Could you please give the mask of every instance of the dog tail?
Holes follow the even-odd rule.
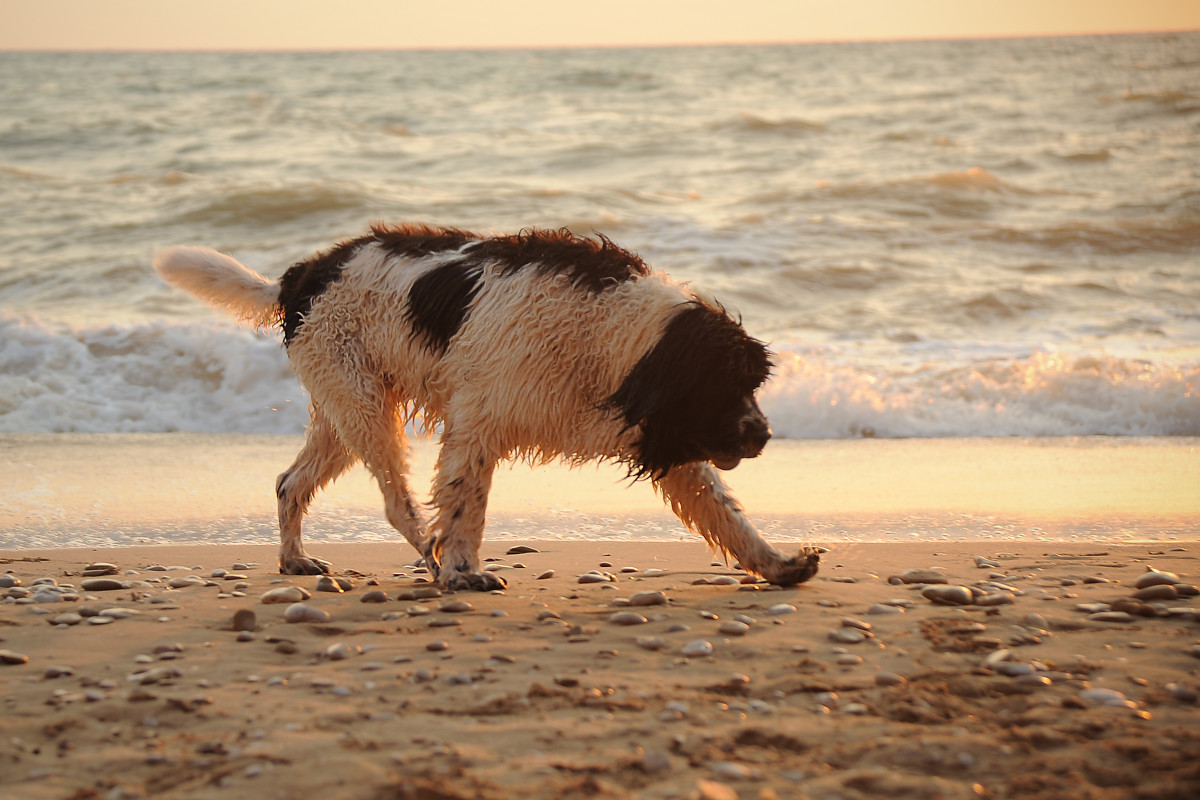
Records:
[[[154,268],[167,283],[191,293],[215,308],[231,313],[241,322],[257,328],[266,328],[280,320],[279,283],[263,276],[229,256],[202,247],[173,247],[159,252],[154,261]]]

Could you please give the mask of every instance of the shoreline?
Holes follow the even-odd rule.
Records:
[[[328,544],[318,549],[351,588],[343,593],[318,591],[316,577],[277,575],[270,545],[202,545],[0,551],[0,571],[30,594],[0,602],[0,789],[21,798],[327,796],[349,800],[551,798],[912,798],[1194,797],[1200,784],[1200,599],[1184,587],[1200,582],[1200,543],[1161,546],[1096,543],[847,543],[825,554],[822,572],[808,584],[786,589],[742,581],[744,574],[713,559],[702,543],[538,541],[524,543],[532,552],[509,554],[512,542],[484,542],[484,557],[510,581],[505,593],[438,593],[392,544]],[[1176,599],[1133,601],[1136,583],[1151,568],[1177,574]],[[263,603],[263,594],[287,588],[310,594],[302,604],[329,619],[286,622],[289,603]],[[926,589],[971,585],[991,599],[963,605],[934,604]],[[83,590],[85,566],[111,561],[114,589]],[[581,584],[586,572],[616,578]]]

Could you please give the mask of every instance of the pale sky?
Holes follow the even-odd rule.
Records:
[[[590,0],[283,0],[0,0],[0,49],[318,49],[564,46],[762,42],[1007,36],[1200,29],[1200,3],[1195,0]]]

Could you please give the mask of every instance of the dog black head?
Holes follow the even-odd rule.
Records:
[[[758,456],[772,433],[753,395],[770,374],[772,358],[763,343],[747,335],[740,325],[723,312],[699,301],[685,303],[671,318],[657,344],[640,359],[608,401],[624,419],[628,427],[640,426],[639,458],[630,471],[636,477],[660,477],[674,467],[687,463],[709,460],[720,469],[732,469],[744,458]]]

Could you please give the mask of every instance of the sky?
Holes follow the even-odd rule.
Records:
[[[357,49],[515,47],[548,47],[981,37],[1200,29],[1200,2],[1193,0],[591,0],[231,0],[0,0],[0,50]]]

